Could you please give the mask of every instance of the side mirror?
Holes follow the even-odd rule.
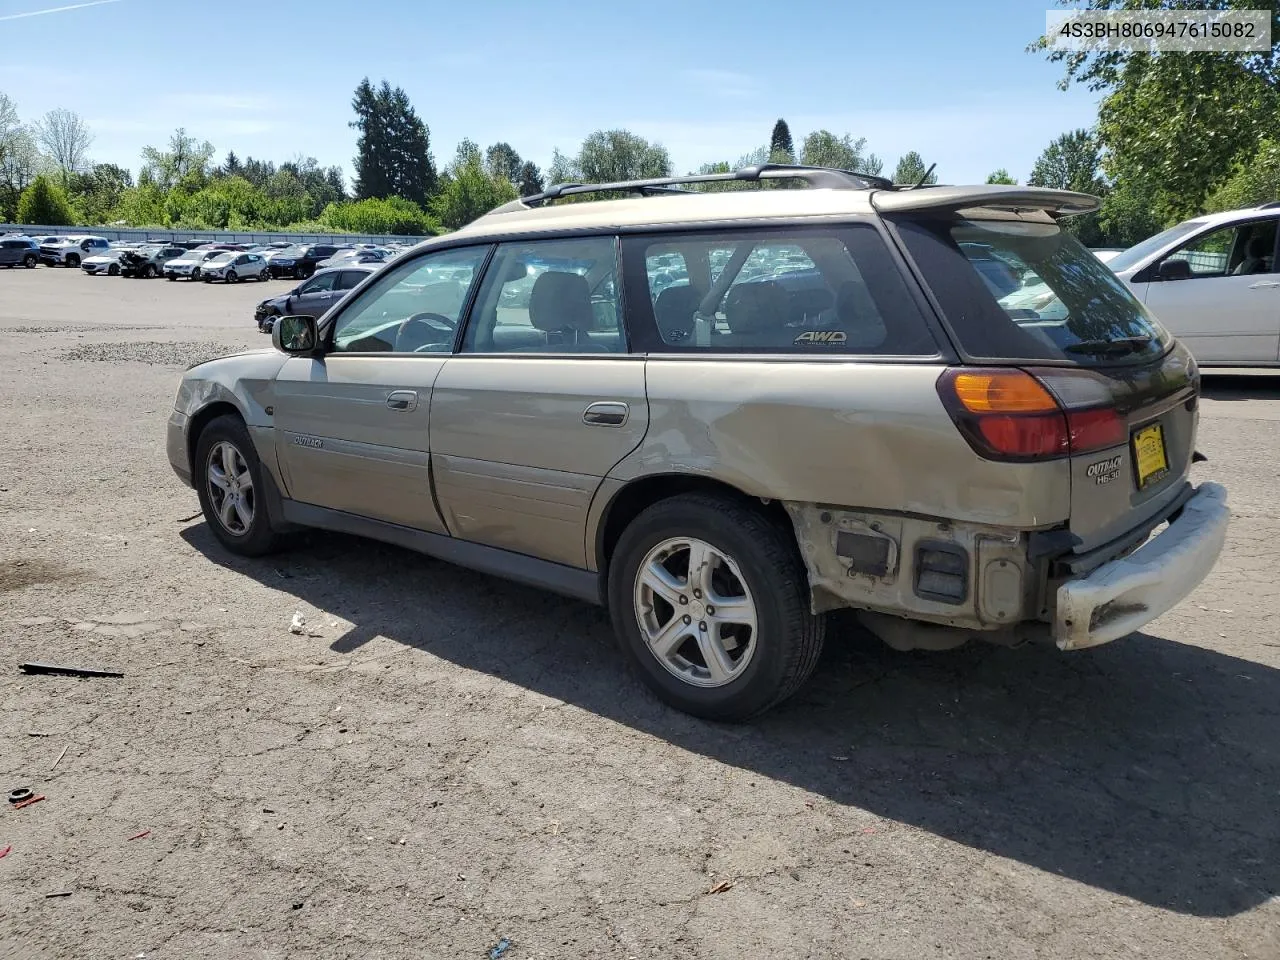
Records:
[[[1193,278],[1189,262],[1183,259],[1168,259],[1159,264],[1157,279],[1161,281],[1182,280]]]
[[[273,346],[283,352],[294,355],[307,355],[315,352],[319,342],[316,317],[311,316],[286,314],[277,318],[273,326],[272,333]]]

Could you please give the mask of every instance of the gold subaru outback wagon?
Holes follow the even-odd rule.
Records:
[[[496,209],[461,231],[420,244],[372,275],[324,317],[285,316],[274,326],[274,349],[211,360],[185,373],[168,427],[168,455],[177,474],[196,489],[209,525],[226,549],[249,556],[269,551],[290,528],[313,527],[361,534],[609,607],[620,647],[639,675],[665,701],[703,718],[745,720],[795,693],[818,662],[827,611],[853,607],[870,630],[897,647],[947,648],[976,637],[1003,643],[1040,639],[1071,651],[1119,639],[1174,606],[1205,577],[1221,551],[1229,516],[1223,487],[1192,483],[1200,373],[1189,354],[1059,222],[1098,205],[1089,195],[1024,187],[905,187],[847,171],[766,165],[724,174],[602,185],[564,185]],[[769,179],[795,180],[808,189],[755,190]],[[743,189],[702,191],[713,180]]]

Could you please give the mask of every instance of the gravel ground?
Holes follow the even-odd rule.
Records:
[[[1088,653],[976,647],[940,654],[892,652],[840,622],[816,680],[784,708],[747,727],[700,723],[657,704],[623,670],[602,612],[377,544],[315,533],[273,558],[249,562],[220,552],[163,456],[163,426],[183,366],[224,350],[268,344],[252,327],[252,304],[284,283],[227,287],[100,278],[44,268],[0,272],[0,408],[6,411],[0,464],[0,789],[31,785],[45,801],[1,813],[0,956],[30,958],[479,958],[507,938],[506,958],[892,958],[1280,958],[1280,626],[1275,574],[1279,551],[1280,380],[1216,379],[1204,404],[1201,476],[1229,484],[1236,514],[1223,562],[1193,597],[1141,634]],[[24,659],[118,668],[122,679],[32,678],[14,669]],[[308,627],[289,633],[295,611]]]

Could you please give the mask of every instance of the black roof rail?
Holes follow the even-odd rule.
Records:
[[[770,179],[800,179],[813,188],[848,189],[899,189],[890,180],[876,175],[825,167],[765,163],[725,173],[698,174],[599,184],[565,183],[553,185],[540,193],[516,200],[495,209],[493,213],[512,212],[571,195],[611,192],[631,193],[643,196],[667,194],[687,194],[691,192],[679,188],[686,185],[721,182],[758,182]]]

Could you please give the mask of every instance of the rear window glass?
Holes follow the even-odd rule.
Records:
[[[627,239],[624,247],[625,275],[635,348],[643,352],[754,353],[811,355],[844,354],[903,356],[935,356],[938,348],[878,231],[867,225],[851,224],[832,227],[635,236]]]
[[[1016,221],[948,221],[900,221],[899,231],[965,352],[972,357],[993,360],[1071,361],[1087,366],[1146,361],[1164,352],[1169,336],[1116,276],[1057,224]]]

